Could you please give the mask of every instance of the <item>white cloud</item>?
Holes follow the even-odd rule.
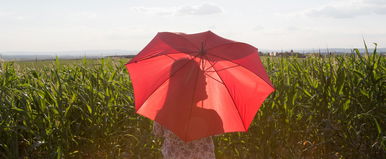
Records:
[[[197,6],[184,6],[179,8],[176,12],[177,15],[205,15],[218,14],[223,12],[223,11],[219,6],[212,4],[205,3]]]
[[[321,16],[337,18],[349,18],[356,17],[358,16],[371,14],[371,12],[366,9],[362,8],[357,8],[359,7],[354,8],[339,6],[325,6],[320,8],[312,10],[307,13],[307,15],[312,16]]]
[[[134,11],[135,11],[135,12],[148,14],[163,15],[172,15],[175,11],[177,9],[173,8],[168,8],[152,7],[134,7],[130,9]]]
[[[16,19],[19,20],[24,20],[26,18],[23,16],[16,16]]]
[[[214,4],[204,3],[205,4],[198,5],[174,7],[132,7],[131,10],[138,13],[148,14],[165,16],[166,15],[176,15],[180,16],[191,15],[209,15],[222,13],[223,11],[220,7]]]
[[[290,26],[286,28],[288,29],[286,30],[291,31],[299,31],[302,29],[296,26]]]
[[[332,3],[322,6],[318,8],[315,8],[305,11],[305,15],[309,16],[320,17],[344,18],[351,18],[361,16],[371,15],[378,14],[386,14],[386,1],[384,0],[343,0],[339,1],[335,1]]]
[[[258,25],[252,28],[254,29],[252,30],[256,31],[260,31],[264,29],[264,27],[260,25]]]
[[[384,0],[362,0],[366,3],[378,5],[386,5],[386,1]]]
[[[0,10],[0,18],[12,19],[21,20],[25,19],[25,16],[20,15],[15,13],[16,12],[1,12]]]

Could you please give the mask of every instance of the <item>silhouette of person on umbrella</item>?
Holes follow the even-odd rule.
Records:
[[[171,116],[164,115],[164,113],[170,114],[171,112],[178,114],[181,119],[190,117],[189,124],[184,124],[186,127],[185,131],[196,131],[196,133],[205,132],[209,130],[208,126],[216,125],[217,129],[223,129],[221,119],[215,111],[211,109],[207,109],[203,108],[203,101],[209,97],[206,93],[206,86],[205,73],[202,68],[203,66],[194,61],[186,59],[180,59],[174,63],[171,69],[171,73],[185,73],[185,79],[181,80],[172,75],[171,76],[168,89],[168,95],[167,95],[164,103],[164,107],[160,109],[156,118],[153,127],[153,132],[155,136],[163,138],[163,144],[161,150],[164,158],[193,158],[198,159],[202,158],[208,159],[215,158],[214,150],[214,146],[211,136],[187,142],[183,141],[171,131],[158,123],[159,122],[174,122],[174,124],[181,124],[182,120],[175,120],[176,117],[171,118]],[[191,107],[191,112],[174,112],[176,106],[185,107]],[[184,105],[179,105],[180,102],[187,103],[185,102],[193,99],[194,106]],[[200,125],[200,130],[189,129],[189,125]],[[193,65],[184,70],[179,66],[184,65]],[[191,91],[187,91],[187,89],[195,89]],[[209,120],[208,117],[212,117]]]
[[[209,136],[231,132],[246,132],[261,105],[268,95],[275,90],[262,64],[258,54],[258,49],[248,44],[227,39],[219,36],[210,31],[193,34],[166,32],[159,32],[143,50],[126,64],[133,85],[135,100],[135,107],[136,113],[155,121],[154,128],[155,135],[165,138],[162,150],[165,158],[214,158],[213,142]]]

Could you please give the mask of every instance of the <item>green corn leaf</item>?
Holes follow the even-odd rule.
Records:
[[[24,110],[20,108],[16,107],[12,107],[11,109],[19,112],[24,112]]]
[[[378,131],[378,135],[381,135],[382,131],[381,127],[376,118],[373,118],[374,121]]]
[[[89,114],[92,114],[92,110],[91,106],[87,104],[86,106]]]
[[[351,101],[348,99],[347,99],[343,105],[343,110],[346,111],[349,109]]]

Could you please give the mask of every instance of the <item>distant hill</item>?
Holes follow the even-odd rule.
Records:
[[[327,48],[323,49],[293,49],[294,52],[303,53],[339,53],[351,53],[353,50],[353,48]],[[260,52],[288,52],[291,50],[287,50],[271,49],[259,49]],[[377,52],[380,53],[386,53],[386,48],[377,48]],[[363,48],[358,48],[358,49],[361,53],[365,53],[365,49]],[[373,52],[374,48],[368,48],[369,53],[370,52]]]
[[[1,58],[6,61],[23,61],[40,60],[51,60],[56,59],[56,56],[50,55],[3,55],[0,58],[1,60]],[[95,58],[99,58],[103,56],[81,56],[63,55],[59,55],[58,58],[61,59],[81,59],[85,57],[89,59]]]
[[[118,50],[87,50],[85,51],[64,51],[58,52],[60,51],[54,52],[34,52],[22,51],[4,52],[0,52],[0,59],[2,59],[8,61],[19,61],[40,60],[48,60],[55,59],[57,55],[58,59],[80,59],[85,57],[89,59],[96,58],[98,58],[110,56],[133,56],[138,53],[136,52],[138,51]]]
[[[90,58],[113,57],[132,57],[136,55],[139,51],[121,50],[86,50],[84,51],[70,51],[34,52],[22,51],[4,52],[0,52],[0,60],[11,61],[19,61],[42,60],[48,60],[55,59],[57,55],[61,59],[80,59],[85,57]],[[309,53],[332,53],[337,54],[342,53],[350,53],[354,50],[350,48],[330,48],[326,49],[293,49],[293,52],[302,53],[306,54]],[[267,53],[272,52],[289,52],[290,50],[266,49],[259,49],[259,52]],[[378,53],[386,54],[386,48],[378,48]],[[360,53],[365,53],[365,48],[359,48]],[[373,48],[369,48],[369,52],[373,52]]]

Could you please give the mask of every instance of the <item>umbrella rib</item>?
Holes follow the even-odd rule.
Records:
[[[211,66],[205,69],[205,72],[211,68],[213,68],[213,66],[218,62],[216,61],[212,64],[211,62],[210,64]],[[206,54],[205,57],[207,57]],[[208,61],[209,61],[209,60],[208,59]]]
[[[218,71],[220,71],[232,68],[239,67],[241,65],[233,65],[235,66],[231,66],[217,70]],[[209,72],[214,72],[212,71],[206,71]]]
[[[161,52],[154,55],[149,55],[151,56],[144,57],[135,61],[136,62],[144,60],[158,56],[163,55],[165,55],[162,53],[166,50],[161,51]],[[199,50],[199,47],[198,47],[190,41],[190,40],[183,36],[179,34],[175,34],[174,32],[174,35],[176,35],[182,38],[189,43],[196,49]],[[183,52],[179,50],[168,44],[166,44],[178,52],[175,53],[185,53],[189,54],[189,52]],[[196,52],[192,52],[190,53],[194,53]],[[170,54],[169,52],[168,54]]]
[[[196,55],[187,62],[184,64],[174,72],[167,78],[158,86],[157,85],[156,89],[154,89],[144,101],[147,101],[154,93],[154,92],[158,90],[159,86],[162,86],[166,81],[172,77],[179,71],[189,63],[195,61],[191,59],[195,59],[199,54],[198,54]]]
[[[223,44],[216,46],[213,47],[206,50],[207,51],[220,47],[226,46],[226,45],[241,44],[247,45],[251,47],[256,48],[246,43],[240,42],[231,42],[229,43]]]
[[[225,81],[224,84],[224,85],[227,91],[230,96],[235,107],[236,107],[236,104],[233,98],[230,93],[229,89],[225,83]],[[246,129],[246,127],[245,127],[243,119],[242,120],[241,115],[238,109],[236,108],[237,111],[239,115],[240,119],[240,121],[241,121],[244,128],[245,131]],[[222,78],[213,66],[214,71],[219,77],[223,82],[224,80]]]
[[[208,53],[206,54],[209,55],[220,58],[227,61],[235,64],[241,67],[242,67],[256,75],[257,77],[261,79],[273,88],[275,88],[270,84],[271,83],[262,78],[260,76],[253,72],[248,69],[242,65],[238,64],[234,62],[230,59],[225,58],[220,56]]]
[[[137,62],[149,59],[155,57],[163,55],[162,52],[161,53],[157,53],[149,56],[146,56],[135,61],[136,62]],[[129,63],[132,61],[127,62]]]
[[[164,56],[170,57],[168,58],[175,60],[173,61],[177,61],[178,60],[172,57],[168,54],[164,54]]]
[[[216,63],[215,61],[213,64],[208,61],[210,60],[206,60],[209,62],[210,66],[209,67],[204,69],[204,74],[209,77],[218,82],[222,84],[225,84],[223,82],[216,79],[207,73],[210,72],[215,72],[213,71],[207,71],[211,68],[213,68],[213,67]],[[208,57],[205,55],[201,57],[204,59],[204,57]]]
[[[224,84],[224,83],[216,79],[207,73],[205,73],[205,75],[218,82],[219,83]],[[214,72],[213,70],[212,72]]]
[[[216,79],[207,73],[210,72],[216,72],[214,71],[207,71],[211,68],[213,68],[213,67],[217,62],[217,61],[212,64],[211,62],[210,65],[212,65],[204,70],[206,76],[208,76],[214,80],[222,84],[224,84],[224,83]],[[218,70],[220,71],[230,68],[237,67],[238,65],[234,66],[233,66],[225,68]]]
[[[173,53],[166,53],[166,54],[162,52],[152,55],[148,56],[146,56],[137,60],[134,61],[136,62],[143,61],[149,59],[159,56],[173,54],[184,53],[186,52],[182,52],[178,51]],[[131,62],[130,60],[129,63]]]

